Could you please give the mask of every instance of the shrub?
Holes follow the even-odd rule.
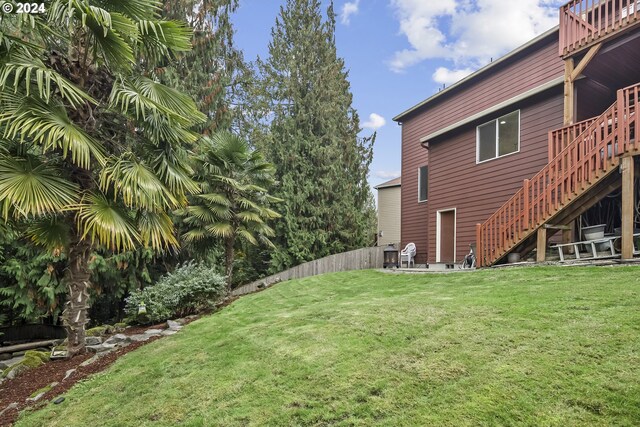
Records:
[[[127,305],[125,310],[131,318],[138,318],[141,323],[160,322],[175,317],[181,317],[192,314],[211,308],[226,295],[225,279],[214,268],[201,264],[191,262],[178,267],[175,271],[164,276],[154,285],[141,290],[133,291],[126,300]],[[147,311],[145,315],[138,316],[138,309],[141,304],[145,305]]]

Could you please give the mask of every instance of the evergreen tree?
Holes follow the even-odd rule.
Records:
[[[197,101],[200,111],[207,115],[207,120],[198,130],[209,135],[219,129],[224,130],[241,127],[243,116],[234,114],[234,107],[243,102],[245,80],[251,80],[251,73],[245,64],[241,52],[233,46],[233,31],[231,16],[238,7],[238,0],[164,0],[163,12],[164,18],[176,20],[186,20],[193,31],[192,50],[181,54],[161,68],[163,82],[188,94]]]
[[[352,96],[344,62],[337,54],[335,42],[335,16],[332,4],[328,7],[326,21],[322,17],[319,0],[288,0],[276,21],[269,46],[269,57],[266,62],[258,61],[261,76],[257,88],[258,107],[267,115],[264,137],[253,137],[253,141],[260,141],[268,158],[276,167],[279,186],[275,195],[285,200],[280,209],[284,217],[277,222],[275,243],[279,248],[272,253],[272,270],[276,271],[331,254],[366,246],[373,242],[375,230],[375,211],[367,179],[375,137],[359,138],[359,118],[352,105]]]

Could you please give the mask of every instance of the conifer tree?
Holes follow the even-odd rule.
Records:
[[[233,42],[234,29],[230,18],[238,7],[239,0],[163,0],[163,16],[168,19],[187,21],[193,32],[192,44],[193,49],[180,55],[172,61],[168,61],[162,69],[163,80],[172,86],[188,94],[197,101],[200,111],[207,115],[207,121],[198,129],[205,134],[211,134],[217,130],[228,130],[232,127],[239,127],[238,121],[242,121],[243,116],[234,116],[233,105],[241,103],[245,92],[244,88],[245,80],[251,80],[251,74],[244,62],[242,52],[236,49]]]
[[[367,178],[375,136],[359,138],[359,117],[352,105],[352,96],[344,61],[337,54],[335,40],[335,16],[332,3],[324,20],[318,0],[289,0],[281,9],[272,32],[268,60],[258,62],[260,74],[256,99],[261,101],[259,107],[266,113],[265,136],[253,140],[259,141],[270,162],[275,165],[279,188],[273,193],[285,201],[279,209],[283,216],[276,225],[276,236],[274,240],[279,249],[272,253],[272,270],[276,271],[331,254],[366,246],[374,241],[375,213]]]

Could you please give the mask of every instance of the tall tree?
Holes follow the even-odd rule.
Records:
[[[197,192],[198,187],[192,180],[183,143],[198,139],[188,128],[205,120],[193,101],[187,96],[158,82],[154,72],[156,65],[177,52],[190,49],[190,30],[180,23],[159,19],[160,4],[150,0],[56,0],[47,4],[47,13],[40,15],[0,15],[0,214],[3,219],[27,223],[31,241],[68,255],[64,279],[69,291],[63,317],[69,340],[67,353],[71,356],[83,350],[91,274],[89,266],[91,253],[100,247],[116,252],[148,246],[158,250],[168,250],[178,245],[168,211],[184,206],[188,194]]]
[[[276,225],[275,243],[278,248],[272,255],[272,269],[277,270],[334,253],[366,246],[373,242],[375,214],[372,196],[367,180],[375,136],[359,138],[359,117],[352,105],[352,96],[344,61],[337,56],[335,40],[335,16],[332,3],[328,8],[326,19],[323,19],[319,0],[289,0],[281,9],[272,32],[268,58],[265,62],[259,61],[260,79],[256,92],[259,103],[267,118],[265,135],[260,139],[269,160],[275,164],[279,185],[275,194],[284,200],[283,217]]]
[[[251,148],[247,142],[240,137],[227,131],[219,131],[211,137],[202,139],[196,174],[201,181],[202,193],[192,197],[192,203],[182,211],[189,230],[184,233],[184,240],[190,244],[209,246],[219,240],[224,243],[225,273],[228,288],[232,286],[235,251],[238,244],[247,243],[254,245],[262,244],[269,247],[274,247],[269,238],[274,236],[274,231],[266,222],[281,216],[269,206],[282,200],[270,195],[268,188],[274,184],[274,166],[265,161],[262,153]]]
[[[160,71],[163,82],[188,94],[196,100],[199,108],[207,117],[206,122],[199,126],[199,131],[210,135],[218,129],[227,130],[232,127],[241,127],[243,119],[241,115],[234,114],[236,105],[243,103],[245,81],[251,80],[251,73],[244,63],[242,52],[235,48],[233,41],[234,32],[231,17],[238,7],[239,0],[163,0],[163,16],[169,19],[186,20],[193,31],[193,50],[178,55],[176,59],[161,65]]]

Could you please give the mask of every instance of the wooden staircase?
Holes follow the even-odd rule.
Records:
[[[617,91],[617,101],[598,117],[553,131],[549,133],[549,163],[533,177],[524,181],[523,187],[518,191],[500,208],[483,223],[476,225],[477,262],[480,267],[493,265],[500,262],[510,253],[516,250],[522,253],[535,247],[536,231],[546,224],[566,224],[574,219],[592,205],[620,185],[620,179],[611,173],[617,169],[622,157],[638,154],[640,145],[637,140],[637,132],[640,122],[637,112],[640,106],[640,83]]]

